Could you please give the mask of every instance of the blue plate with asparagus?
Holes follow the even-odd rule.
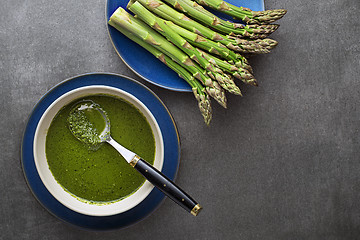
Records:
[[[227,104],[225,92],[242,96],[239,84],[241,83],[257,86],[257,82],[253,75],[253,71],[246,58],[253,54],[261,54],[268,53],[277,45],[276,41],[268,37],[272,33],[278,29],[279,25],[272,23],[287,14],[285,9],[268,10],[263,11],[263,0],[234,1],[209,0],[108,0],[107,7],[107,18],[109,26],[109,33],[115,48],[119,55],[130,68],[141,77],[154,84],[165,88],[177,91],[192,91],[198,102],[198,106],[206,124],[210,123],[212,116],[210,98],[214,99],[221,105],[226,108]]]

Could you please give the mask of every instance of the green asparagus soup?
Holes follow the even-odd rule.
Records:
[[[89,148],[89,145],[80,141],[70,132],[68,118],[71,110],[75,103],[81,100],[90,100],[100,105],[107,115],[111,123],[111,135],[114,139],[125,147],[135,152],[150,163],[153,163],[155,155],[155,140],[150,126],[146,119],[138,109],[129,103],[121,99],[106,95],[95,95],[76,100],[60,110],[53,120],[49,128],[46,139],[46,155],[49,167],[54,177],[63,188],[72,194],[81,199],[94,202],[102,202],[115,201],[123,198],[131,194],[139,188],[145,181],[144,177],[132,168],[120,155],[120,154],[107,143],[102,143],[96,150]],[[100,123],[96,125],[99,129],[104,127]]]

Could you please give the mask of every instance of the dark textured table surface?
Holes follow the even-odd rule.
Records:
[[[229,102],[227,111],[213,103],[214,116],[210,127],[204,126],[192,94],[172,92],[153,86],[143,81],[129,70],[116,54],[108,37],[105,21],[105,1],[2,0],[0,12],[0,55],[1,97],[0,193],[0,239],[168,239],[360,239],[360,94],[360,14],[360,0],[281,1],[266,0],[266,8],[285,8],[289,10],[285,18],[279,21],[281,28],[271,36],[281,43],[272,53],[251,58],[251,63],[260,84],[258,88],[241,86],[245,97],[228,96]],[[167,105],[176,120],[182,142],[182,155],[179,173],[176,182],[195,196],[205,208],[198,217],[193,217],[167,199],[161,207],[147,219],[127,229],[100,233],[81,230],[66,224],[53,217],[35,200],[25,182],[20,163],[20,148],[22,135],[27,118],[36,102],[48,89],[65,79],[79,74],[96,71],[120,73],[134,78],[150,87]]]

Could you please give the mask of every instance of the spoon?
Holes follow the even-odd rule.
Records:
[[[175,202],[196,217],[202,208],[202,207],[186,193],[173,182],[159,171],[140,157],[135,153],[122,146],[113,139],[110,134],[110,121],[105,111],[96,103],[90,100],[84,100],[77,103],[71,110],[68,119],[70,131],[77,139],[91,146],[95,150],[101,145],[99,144],[106,142],[116,149],[124,159],[150,182]],[[94,120],[98,120],[95,128]],[[102,130],[100,134],[98,129]]]

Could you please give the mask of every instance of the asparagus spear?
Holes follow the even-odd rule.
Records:
[[[156,57],[173,70],[178,73],[179,76],[189,83],[189,84],[192,88],[192,91],[195,97],[198,102],[198,106],[206,124],[209,125],[212,118],[212,112],[210,99],[208,94],[204,86],[197,80],[193,78],[189,72],[188,72],[182,67],[164,54],[158,51],[157,53],[153,53]],[[148,47],[152,47],[153,50],[157,50],[154,48],[150,45],[148,45]],[[161,55],[158,54],[161,53]]]
[[[196,64],[184,53],[179,49],[169,42],[159,34],[148,26],[144,24],[139,24],[139,20],[136,19],[125,11],[123,8],[119,7],[113,14],[110,18],[109,25],[113,24],[125,29],[144,41],[150,44],[174,60],[190,72],[193,76],[199,80],[204,84],[205,88],[209,95],[219,102],[222,106],[226,108],[226,97],[224,91],[216,81],[214,81],[209,77],[204,74],[204,70],[202,69]]]
[[[177,25],[170,21],[165,21],[167,26],[168,26],[174,31],[184,38],[193,45],[194,43],[200,45],[201,49],[207,50],[211,53],[218,55],[224,58],[228,58],[231,60],[236,61],[237,57],[235,53],[219,42],[215,42],[201,36],[200,35],[183,28]]]
[[[214,41],[219,42],[223,44],[228,48],[235,51],[243,53],[267,53],[270,51],[268,49],[263,47],[259,44],[252,41],[243,40],[240,44],[236,39],[232,39],[229,35],[223,35],[214,31],[203,25],[191,19],[159,0],[136,0],[139,2],[146,8],[162,18],[171,21],[180,26],[191,31],[207,38]],[[131,0],[128,5],[128,9],[135,2]],[[246,41],[246,45],[244,44]]]
[[[192,91],[195,97],[198,102],[198,106],[206,124],[209,125],[212,117],[212,112],[210,100],[208,93],[206,91],[204,86],[197,80],[185,69],[177,63],[157,49],[148,43],[137,37],[123,28],[122,28],[110,20],[109,24],[114,27],[124,35],[138,44],[148,51],[165,64],[173,70],[182,78],[192,87]]]
[[[200,52],[190,44],[183,38],[169,27],[166,24],[164,20],[154,15],[138,2],[136,2],[129,6],[129,10],[131,11],[147,24],[156,30],[181,49],[186,53],[194,60],[200,64],[205,69],[209,70],[208,75],[219,83],[221,87],[230,92],[237,95],[241,95],[241,92],[232,79],[225,75],[223,73],[218,67],[215,62],[210,62],[205,58],[203,58]]]
[[[223,57],[222,58],[228,61],[228,63],[232,64],[239,68],[247,69],[249,72],[253,73],[253,72],[252,68],[245,57],[237,53],[235,55],[235,61],[231,56]],[[188,41],[194,46],[200,48],[209,52],[210,53],[217,55],[216,53],[211,51],[211,49],[209,49],[205,48],[202,44],[198,42],[194,42],[190,40]]]
[[[235,6],[222,0],[195,0],[200,4],[218,10],[243,21],[248,24],[268,24],[273,22],[281,18],[286,14],[287,10],[283,9],[279,9],[262,11],[253,11],[247,8]]]
[[[206,10],[200,5],[195,2],[191,0],[162,0],[172,5],[176,9],[183,13],[187,14],[194,19],[199,21],[206,25],[215,29],[225,34],[227,34],[242,37],[248,37],[254,39],[263,38],[269,35],[273,32],[276,31],[279,26],[277,25],[245,25],[238,23],[229,22],[217,17],[217,16]]]
[[[241,80],[242,81],[247,84],[255,86],[258,86],[257,82],[253,75],[247,70],[246,69],[238,68],[235,66],[214,56],[208,54],[203,51],[199,50],[202,54],[202,56],[210,61],[214,61],[221,69],[230,74],[234,77]]]
[[[176,32],[187,40],[192,45],[207,51],[210,53],[217,55],[225,59],[234,63],[237,67],[241,67],[246,69],[252,72],[252,69],[245,58],[239,54],[232,51],[219,42],[215,42],[190,31],[179,26],[170,21],[166,21],[167,26],[168,26]]]
[[[274,40],[269,38],[264,38],[266,39],[253,39],[252,42],[260,45],[264,48],[270,50],[277,46],[278,42]],[[241,39],[233,36],[229,36],[229,38],[233,39],[239,44],[243,44],[244,40],[246,42],[248,41],[245,39]]]
[[[237,57],[240,61],[234,63],[236,67],[241,67],[247,70],[251,73],[253,73],[253,70],[247,59],[243,56],[239,54],[237,54]]]

